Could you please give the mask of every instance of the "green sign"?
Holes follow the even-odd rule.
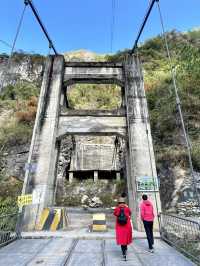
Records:
[[[157,183],[155,178],[148,176],[139,176],[141,177],[137,177],[137,191],[153,191],[158,190],[158,188]]]

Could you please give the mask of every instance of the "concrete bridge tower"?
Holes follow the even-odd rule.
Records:
[[[67,134],[73,135],[78,134],[82,135],[86,134],[111,135],[118,135],[126,139],[127,146],[126,161],[126,167],[129,204],[133,213],[133,224],[136,229],[141,229],[141,225],[138,206],[143,193],[147,193],[151,198],[154,203],[156,210],[160,211],[160,202],[156,170],[150,127],[147,104],[145,95],[143,77],[139,61],[137,57],[129,55],[123,63],[96,62],[65,62],[63,56],[51,56],[47,58],[40,95],[31,145],[29,155],[28,164],[36,166],[33,172],[28,166],[24,182],[23,193],[33,193],[38,196],[38,203],[25,207],[23,214],[23,224],[24,230],[34,230],[42,211],[44,207],[53,206],[55,190],[58,152],[60,140]],[[61,107],[66,99],[66,87],[74,83],[110,83],[121,85],[123,102],[122,108],[116,112],[112,111],[104,112],[90,111],[87,115],[81,111],[71,114],[62,114]]]

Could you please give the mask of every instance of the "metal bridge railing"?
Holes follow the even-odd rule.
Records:
[[[200,265],[200,222],[190,219],[175,215],[171,214],[167,214],[161,213],[160,216],[160,224],[161,238],[165,241],[169,243],[171,245],[175,247],[182,252],[187,256]]]
[[[18,238],[19,235],[17,231],[18,224],[18,220],[19,214],[17,213],[12,213],[14,214],[9,214],[1,215],[0,218],[0,247],[9,243],[13,241]]]

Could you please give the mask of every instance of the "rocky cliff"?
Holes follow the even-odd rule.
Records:
[[[16,53],[15,52],[10,61],[8,56],[4,55],[0,55],[0,79],[1,83],[0,88],[0,93],[2,89],[2,87],[5,87],[10,84],[14,85],[17,82],[22,81],[33,82],[40,85],[42,77],[44,68],[44,57],[39,55],[29,55],[20,53]]]
[[[36,111],[36,105],[37,105],[31,97],[37,97],[41,83],[43,74],[45,58],[39,55],[29,55],[21,53],[15,53],[10,61],[7,55],[0,55],[0,93],[1,91],[0,100],[0,146],[0,176],[4,176],[8,177],[11,176],[23,180],[24,174],[24,167],[27,160],[31,137],[31,133],[33,125],[34,116]],[[22,124],[18,123],[23,119],[23,117],[27,119],[26,123]]]

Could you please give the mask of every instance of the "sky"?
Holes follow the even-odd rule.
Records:
[[[132,47],[149,4],[149,0],[32,0],[38,11],[56,48],[59,53],[75,50],[84,49],[100,53],[110,53]],[[169,31],[175,29],[179,31],[186,31],[200,26],[200,0],[160,0],[160,4],[163,15],[166,30]],[[25,51],[44,54],[48,54],[48,44],[29,6],[26,10],[21,30],[16,45],[16,50],[20,49]],[[0,40],[6,41],[7,43],[12,44],[16,31],[17,25],[24,6],[24,0],[0,0],[0,8],[1,12],[0,21]],[[139,42],[143,42],[148,39],[161,33],[161,28],[158,13],[157,6],[155,5],[144,31]],[[112,10],[112,2],[115,1],[115,21],[113,29],[113,44],[111,50],[111,38]],[[0,42],[0,53],[9,53],[11,49]]]

